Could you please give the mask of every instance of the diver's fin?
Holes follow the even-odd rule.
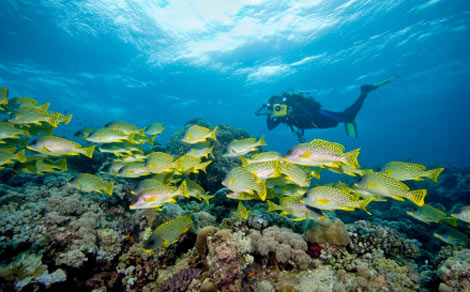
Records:
[[[378,83],[372,84],[375,88],[379,87],[390,82],[395,79],[399,78],[399,76],[397,75],[395,76],[390,78],[382,81]]]
[[[358,136],[357,125],[355,121],[351,121],[353,122],[347,122],[345,123],[345,127],[347,135],[353,137],[353,138],[357,138]]]

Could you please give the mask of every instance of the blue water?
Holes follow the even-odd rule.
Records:
[[[373,166],[392,160],[411,160],[422,163],[451,162],[460,165],[470,165],[470,114],[470,2],[466,0],[411,0],[381,1],[360,0],[272,1],[267,0],[223,1],[33,1],[3,0],[0,12],[0,86],[9,88],[11,96],[28,96],[51,104],[51,110],[73,113],[74,117],[69,125],[59,127],[54,133],[70,137],[77,129],[85,126],[100,127],[111,120],[123,120],[143,127],[153,122],[163,122],[167,128],[159,141],[164,143],[172,133],[193,118],[203,118],[213,124],[226,123],[258,136],[265,134],[269,149],[284,152],[297,143],[296,138],[285,125],[268,132],[264,117],[257,117],[253,114],[269,97],[291,88],[297,91],[309,91],[327,110],[340,111],[352,103],[358,95],[361,84],[377,82],[395,75],[401,77],[370,94],[357,118],[359,135],[357,139],[346,136],[343,126],[331,129],[306,131],[306,139],[321,138],[342,143],[349,149],[361,147],[360,163],[365,166]]]

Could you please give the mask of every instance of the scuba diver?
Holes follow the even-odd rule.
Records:
[[[286,123],[296,135],[302,144],[305,140],[303,136],[305,129],[324,128],[336,127],[340,123],[344,123],[347,135],[357,138],[357,128],[355,119],[365,99],[370,92],[391,81],[399,77],[396,76],[375,84],[369,84],[361,86],[361,94],[353,104],[340,113],[322,109],[321,104],[312,98],[301,93],[296,93],[291,89],[280,95],[271,96],[267,104],[263,104],[254,114],[258,116],[267,115],[267,126],[270,131],[281,123]]]

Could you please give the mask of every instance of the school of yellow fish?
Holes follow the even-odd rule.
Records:
[[[390,198],[400,201],[409,200],[419,208],[407,214],[425,223],[444,223],[456,227],[458,221],[470,224],[470,206],[464,207],[459,213],[449,216],[443,211],[424,203],[428,190],[412,190],[402,181],[430,179],[436,183],[443,168],[427,170],[425,166],[415,163],[394,161],[386,164],[377,172],[369,169],[361,169],[358,161],[359,149],[346,152],[342,144],[318,139],[292,147],[284,156],[275,151],[259,152],[259,146],[267,146],[262,137],[236,140],[229,143],[223,156],[232,159],[240,159],[241,165],[230,170],[221,184],[231,191],[226,197],[239,200],[238,209],[234,213],[241,219],[246,220],[250,211],[242,204],[243,200],[258,200],[267,202],[268,212],[281,211],[280,215],[290,215],[296,220],[321,220],[324,216],[321,211],[353,211],[359,208],[370,214],[366,207],[372,202],[382,202]],[[54,129],[60,125],[69,123],[72,116],[50,111],[48,103],[39,105],[35,99],[24,97],[8,98],[8,88],[0,88],[0,113],[9,115],[8,119],[0,122],[0,169],[11,163],[16,171],[39,175],[53,171],[67,171],[66,155],[81,155],[91,158],[94,151],[115,154],[115,159],[104,168],[104,173],[125,178],[139,178],[139,182],[133,193],[136,197],[129,209],[160,209],[166,204],[177,203],[178,197],[193,198],[210,203],[211,196],[198,184],[188,178],[189,174],[203,172],[215,157],[212,152],[217,139],[217,126],[213,130],[197,125],[192,125],[185,132],[182,141],[192,146],[186,154],[176,158],[164,152],[146,152],[141,147],[146,143],[153,145],[154,140],[164,129],[163,123],[155,123],[139,130],[135,125],[122,121],[109,122],[99,129],[85,128],[75,133],[74,138],[85,140],[91,146],[85,146],[67,139],[53,135]],[[146,248],[166,247],[177,241],[180,235],[186,231],[192,222],[191,216],[185,215],[159,225],[149,237]],[[85,192],[106,193],[112,196],[114,183],[105,181],[95,174],[81,173],[70,180],[69,184]],[[321,170],[361,177],[358,183],[351,187],[341,182],[310,188],[312,178],[320,179]],[[468,245],[470,241],[466,235],[449,226],[444,233],[433,235],[447,243]],[[39,136],[30,142],[30,136]]]

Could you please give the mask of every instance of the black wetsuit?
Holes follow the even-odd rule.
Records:
[[[322,109],[320,104],[312,98],[296,94],[283,95],[285,102],[290,109],[289,114],[283,117],[275,117],[268,114],[267,121],[268,130],[271,130],[281,123],[285,123],[301,130],[316,128],[328,128],[335,127],[342,122],[348,123],[353,121],[361,108],[364,101],[367,96],[369,91],[361,91],[361,94],[357,100],[350,106],[342,112],[335,112]],[[270,100],[271,105],[277,102],[280,96],[273,96]]]

